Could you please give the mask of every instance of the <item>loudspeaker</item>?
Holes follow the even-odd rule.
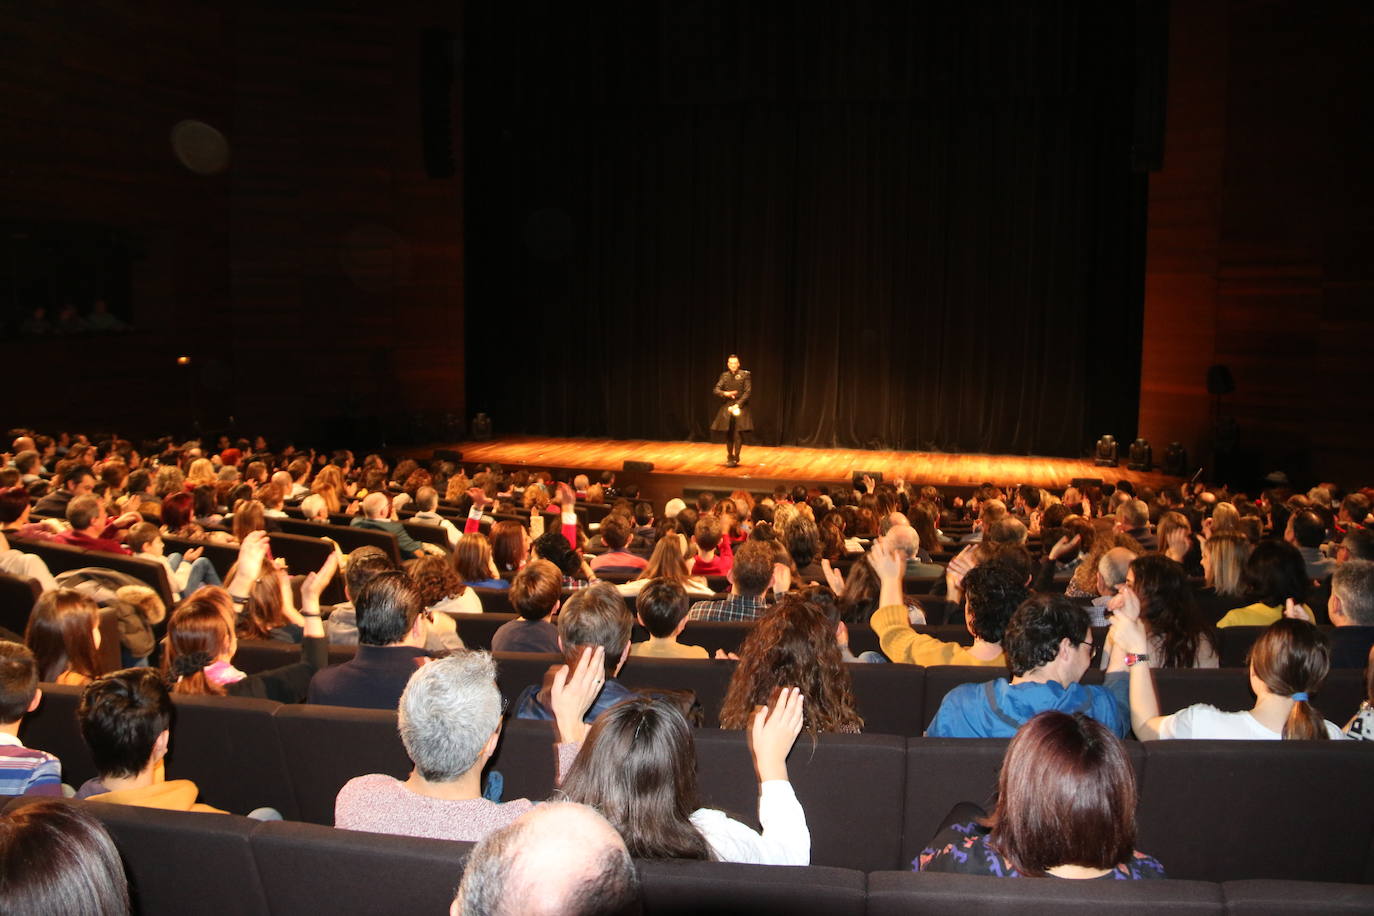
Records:
[[[876,484],[883,482],[883,472],[879,471],[852,471],[852,486],[856,488],[861,484],[863,477],[867,476],[872,478]]]
[[[462,455],[460,451],[449,449],[435,449],[432,456],[434,460],[447,461],[457,464],[462,462]]]
[[[1213,365],[1207,369],[1207,390],[1210,395],[1224,395],[1233,393],[1235,389],[1234,379],[1228,367],[1224,365]]]
[[[423,159],[427,175],[434,179],[450,178],[456,174],[453,136],[453,90],[460,57],[459,44],[452,32],[444,29],[426,28],[421,31],[420,82],[420,109]]]
[[[1078,489],[1082,494],[1088,487],[1102,487],[1104,481],[1099,478],[1075,478],[1071,480],[1071,487]]]
[[[630,472],[652,472],[655,466],[650,462],[631,460],[625,460],[623,464],[623,471]]]

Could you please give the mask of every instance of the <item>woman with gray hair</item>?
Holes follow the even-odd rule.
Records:
[[[495,666],[489,652],[459,651],[447,657],[426,663],[412,675],[398,705],[399,734],[415,769],[404,782],[383,774],[362,775],[347,782],[336,797],[335,826],[344,829],[474,842],[517,819],[534,806],[527,798],[500,803],[482,797],[481,772],[498,745],[504,705],[495,682]],[[558,773],[565,772],[576,755],[577,746],[558,744]]]

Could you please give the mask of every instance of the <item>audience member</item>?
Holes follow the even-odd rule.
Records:
[[[1331,668],[1364,668],[1374,644],[1374,562],[1363,560],[1348,560],[1337,567],[1331,578],[1331,594],[1328,606],[1329,615],[1334,628],[1331,633]]]
[[[312,675],[327,664],[327,640],[320,620],[319,597],[333,575],[337,565],[337,554],[330,553],[319,571],[308,574],[301,588],[304,629],[300,661],[249,676],[233,666],[231,661],[238,647],[234,627],[234,600],[244,598],[261,569],[267,550],[266,532],[252,532],[241,546],[235,576],[227,589],[206,586],[180,603],[169,620],[162,670],[172,683],[172,693],[243,696],[274,700],[281,703],[298,703],[304,701]]]
[[[649,581],[639,592],[636,600],[637,620],[647,631],[650,637],[646,641],[632,644],[630,652],[632,656],[663,658],[709,658],[707,650],[699,646],[682,644],[677,641],[687,623],[688,597],[681,585],[662,579]]]
[[[917,870],[1002,877],[1045,877],[1124,880],[1164,878],[1164,869],[1156,859],[1135,850],[1137,790],[1133,768],[1120,739],[1105,725],[1087,714],[1048,711],[1037,714],[1019,728],[1009,744],[999,776],[996,806],[991,815],[947,827],[912,864]]]
[[[750,540],[741,546],[727,575],[731,585],[730,595],[727,599],[700,601],[693,604],[689,612],[689,620],[749,621],[757,618],[766,610],[765,595],[774,578],[773,552],[765,542]]]
[[[166,568],[174,599],[195,591],[203,585],[221,585],[221,580],[211,561],[203,556],[203,546],[187,550],[184,554],[175,552],[165,556],[165,545],[158,527],[154,523],[140,522],[130,527],[125,544],[133,555],[158,562]]]
[[[492,652],[561,653],[558,641],[558,629],[548,620],[560,609],[562,574],[555,565],[544,559],[534,559],[525,565],[515,576],[511,583],[510,601],[520,618],[503,623],[492,636]]]
[[[481,604],[474,591],[460,580],[448,557],[428,554],[423,557],[407,561],[404,565],[405,571],[419,594],[426,621],[426,640],[423,647],[428,651],[438,653],[465,647],[458,633],[454,614],[472,613],[471,606],[476,605],[476,612],[481,613]]]
[[[1285,617],[1270,625],[1252,647],[1249,656],[1250,685],[1258,700],[1250,711],[1224,712],[1206,703],[1195,704],[1169,715],[1160,715],[1158,700],[1148,666],[1132,663],[1129,678],[1130,714],[1135,733],[1140,740],[1200,738],[1215,739],[1279,740],[1342,738],[1340,728],[1322,718],[1308,698],[1322,686],[1329,669],[1329,647],[1325,636],[1306,620]],[[1145,627],[1128,606],[1117,613],[1112,626],[1112,638],[1123,652],[1143,657],[1150,649]]]
[[[0,796],[38,795],[62,796],[61,763],[55,756],[41,750],[26,748],[17,735],[25,714],[36,710],[42,698],[39,682],[38,665],[33,654],[26,646],[8,641],[0,641]]]
[[[1151,668],[1215,668],[1220,666],[1212,630],[1199,617],[1193,598],[1193,589],[1181,564],[1160,553],[1154,553],[1135,558],[1128,568],[1125,582],[1109,606],[1114,613],[1124,604],[1131,604],[1130,615],[1143,619],[1149,638],[1150,650],[1146,661]],[[1102,652],[1102,667],[1109,663],[1113,643],[1109,633]]]
[[[131,911],[128,884],[121,855],[101,823],[88,811],[55,799],[44,799],[12,809],[0,816],[0,899],[10,916],[44,916],[51,913],[66,916],[127,916]]]
[[[616,585],[617,591],[626,596],[636,595],[653,580],[661,580],[669,582],[682,588],[687,595],[695,597],[709,597],[715,594],[703,576],[691,576],[684,552],[685,538],[673,532],[657,540],[647,564],[636,578],[628,582]]]
[[[544,804],[482,840],[470,855],[449,916],[636,916],[641,910],[638,874],[623,840],[601,815],[589,807],[563,802]]]
[[[599,534],[608,551],[593,558],[590,563],[592,571],[600,573],[614,572],[618,573],[642,571],[647,565],[647,561],[642,557],[630,552],[627,548],[632,535],[630,524],[624,519],[613,513],[603,519],[600,526]]]
[[[692,576],[713,576],[728,575],[732,567],[734,556],[725,554],[724,549],[730,544],[724,536],[724,531],[720,518],[713,515],[701,516],[696,522],[692,539],[698,551],[692,565]]]
[[[1091,665],[1093,638],[1086,611],[1059,595],[1028,598],[1011,617],[1002,641],[1012,678],[959,685],[947,693],[926,733],[930,737],[1011,737],[1022,724],[1042,711],[1086,712],[1123,738],[1129,726],[1128,687],[1124,652],[1113,653],[1103,687],[1078,683]]]
[[[346,571],[344,577],[345,602],[334,605],[324,625],[330,644],[356,645],[358,640],[356,620],[356,610],[353,603],[354,598],[374,576],[394,568],[390,559],[382,549],[374,546],[362,546],[349,553],[344,564]]]
[[[1288,603],[1300,604],[1309,620],[1316,621],[1311,609],[1304,604],[1310,585],[1302,558],[1296,547],[1281,541],[1265,540],[1254,546],[1246,561],[1242,581],[1247,596],[1255,599],[1252,603],[1227,612],[1215,625],[1219,628],[1238,626],[1267,626],[1281,618]]]
[[[99,609],[93,600],[77,589],[64,588],[43,593],[35,604],[26,628],[25,643],[32,651],[37,661],[40,681],[81,687],[102,672],[99,651],[102,637],[99,626]]]
[[[379,773],[352,778],[339,792],[335,804],[336,828],[474,842],[508,824],[534,807],[525,798],[501,803],[483,797],[481,779],[484,766],[498,746],[504,704],[495,682],[495,665],[489,653],[461,650],[450,656],[413,667],[398,701],[398,730],[414,769],[404,782]],[[560,774],[570,765],[577,746],[559,744]]]
[[[805,701],[798,689],[783,687],[774,701],[749,715],[750,746],[760,784],[758,815],[761,833],[715,809],[697,807],[695,749],[690,726],[675,704],[660,698],[638,697],[616,704],[592,725],[563,783],[562,797],[597,808],[620,832],[634,857],[649,859],[682,858],[776,865],[807,865],[810,858],[810,837],[803,810],[787,777],[786,758],[802,726]],[[559,729],[565,741],[571,737],[572,723]]]
[[[967,647],[913,631],[909,623],[906,608],[894,599],[900,600],[900,569],[893,557],[876,545],[871,554],[872,562],[883,582],[883,596],[870,622],[885,655],[892,661],[927,666],[937,665],[1002,666],[1007,662],[1001,644],[1008,621],[1014,612],[1030,593],[1012,572],[997,566],[979,566],[969,572],[964,579],[964,624],[975,639],[973,645]]]
[[[623,599],[610,584],[598,582],[578,591],[566,601],[557,621],[559,645],[567,666],[575,666],[585,649],[599,647],[604,650],[604,683],[586,715],[589,722],[620,700],[631,696],[631,691],[615,679],[629,654],[632,619]],[[555,718],[550,704],[555,677],[565,666],[555,666],[548,671],[542,685],[530,685],[520,694],[515,703],[515,715],[519,718],[550,720]]]
[[[739,662],[733,674],[719,715],[722,728],[747,729],[756,708],[774,703],[775,694],[786,685],[798,688],[805,699],[805,728],[809,735],[836,732],[858,733],[864,722],[855,709],[851,675],[843,662],[835,628],[820,607],[797,594],[787,594],[753,626],[739,650]]]
[[[479,532],[464,534],[453,556],[455,568],[465,584],[478,588],[507,589],[511,583],[501,578],[492,557],[490,544],[487,538]]]
[[[307,703],[375,709],[394,709],[411,676],[429,658],[426,651],[427,623],[422,599],[413,581],[402,571],[381,572],[364,585],[354,603],[357,618],[358,646],[356,656],[342,664],[331,666],[317,672],[309,683]]]
[[[374,492],[369,494],[362,500],[362,515],[354,517],[350,522],[350,526],[382,531],[388,533],[395,537],[399,551],[406,557],[418,557],[424,554],[423,547],[407,533],[402,523],[395,519],[389,499],[385,493]]]

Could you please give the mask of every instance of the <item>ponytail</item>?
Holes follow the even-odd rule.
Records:
[[[1329,738],[1324,719],[1310,702],[1306,692],[1300,692],[1293,695],[1294,702],[1283,728],[1282,740],[1325,740]]]
[[[1324,719],[1310,702],[1309,695],[1321,687],[1329,670],[1329,645],[1326,636],[1308,621],[1282,618],[1267,628],[1251,649],[1250,664],[1255,675],[1274,695],[1292,698],[1294,702],[1282,731],[1283,740],[1323,740],[1329,738]]]

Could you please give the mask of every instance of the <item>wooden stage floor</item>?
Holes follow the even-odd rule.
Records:
[[[836,482],[849,480],[853,471],[881,471],[888,480],[900,477],[911,483],[964,487],[992,481],[1001,485],[1028,484],[1054,490],[1066,488],[1074,478],[1100,478],[1111,483],[1126,478],[1134,484],[1159,487],[1179,484],[1179,479],[1157,472],[1129,471],[1123,466],[1098,468],[1088,459],[972,454],[753,446],[743,448],[741,466],[733,469],[724,466],[725,445],[703,442],[509,436],[491,440],[438,444],[461,452],[465,462],[498,462],[506,466],[525,466],[533,469],[564,468],[619,471],[626,460],[652,462],[654,473],[694,478],[710,478],[713,487],[730,480],[747,481],[756,486],[765,482]]]

